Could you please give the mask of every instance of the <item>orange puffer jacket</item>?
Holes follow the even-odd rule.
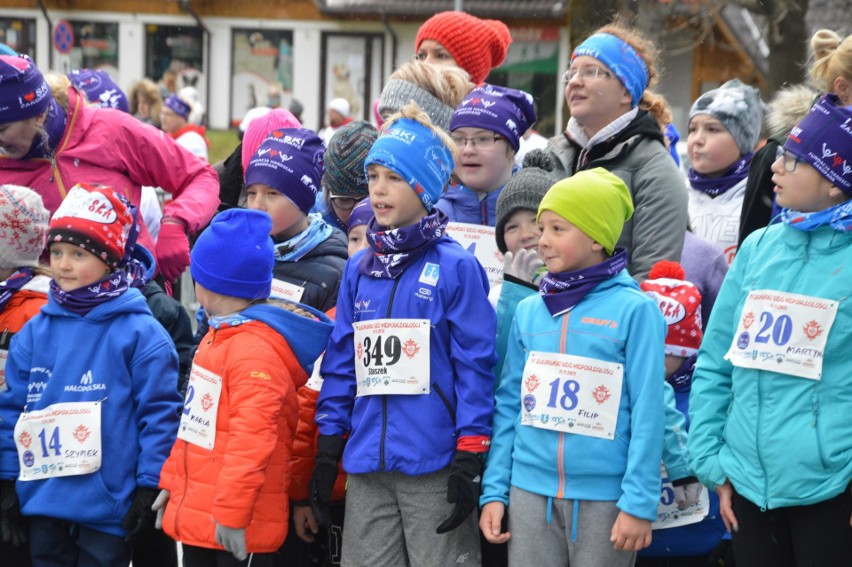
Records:
[[[267,305],[250,307],[242,313],[254,321],[209,330],[198,348],[193,365],[223,378],[217,414],[215,443],[212,451],[178,438],[161,472],[160,487],[172,492],[162,521],[165,532],[176,540],[199,547],[224,549],[215,542],[215,524],[246,529],[246,545],[249,553],[269,553],[277,550],[286,538],[289,511],[287,490],[289,483],[291,455],[298,414],[296,390],[309,378],[305,370],[324,348],[331,326],[327,317],[316,311],[317,320],[310,320],[276,307]],[[270,310],[291,317],[283,324],[267,325]],[[265,317],[258,317],[255,311],[260,307],[266,309]]]
[[[293,449],[292,476],[289,495],[293,505],[307,505],[309,501],[309,483],[315,462],[317,446],[318,429],[314,419],[316,411],[316,404],[322,384],[322,378],[319,373],[321,359],[315,363],[313,373],[307,383],[299,389],[297,393],[299,402],[299,417]],[[336,482],[333,490],[332,501],[341,501],[345,499],[346,476],[341,464]],[[336,311],[336,306],[326,313],[333,321]]]
[[[28,321],[37,315],[40,311],[41,307],[47,303],[47,294],[49,290],[49,277],[42,275],[36,275],[21,289],[13,294],[0,314],[0,358],[5,368],[5,362],[11,339],[24,325]],[[0,391],[5,390],[5,371],[0,367]]]

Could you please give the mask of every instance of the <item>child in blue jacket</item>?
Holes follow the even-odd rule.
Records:
[[[538,219],[543,229],[538,250],[548,270],[540,285],[540,295],[524,299],[518,306],[509,339],[506,361],[496,396],[493,439],[483,479],[480,528],[491,543],[509,542],[509,565],[535,565],[632,566],[636,551],[649,545],[660,493],[660,464],[664,433],[663,386],[665,322],[653,301],[644,296],[627,271],[627,251],[614,249],[624,222],[634,213],[630,192],[622,180],[600,167],[557,182],[547,193],[538,208]],[[508,505],[511,509],[508,532],[502,532],[500,523]]]
[[[732,546],[737,564],[753,566],[846,565],[852,556],[852,493],[852,359],[849,355],[852,327],[849,271],[852,255],[852,114],[833,94],[822,97],[789,135],[771,167],[777,206],[782,207],[781,222],[752,233],[743,243],[722,286],[698,356],[690,396],[691,427],[688,446],[692,465],[700,481],[719,494],[721,515],[732,534]]]
[[[477,259],[444,233],[448,217],[433,207],[453,168],[453,142],[414,105],[408,105],[389,120],[365,162],[374,217],[368,222],[367,237],[371,247],[354,255],[347,264],[339,296],[336,321],[321,368],[324,381],[317,405],[316,420],[320,433],[317,458],[311,481],[311,501],[320,522],[324,520],[341,453],[348,480],[342,551],[342,565],[479,565],[479,544],[475,517],[483,455],[489,447],[492,420],[495,314],[487,300],[488,280]]]
[[[154,528],[153,502],[156,497],[160,471],[176,435],[181,401],[176,388],[178,363],[174,345],[163,327],[154,319],[127,266],[137,232],[133,208],[110,187],[77,185],[70,191],[51,219],[48,241],[52,275],[47,306],[13,338],[6,369],[8,390],[0,394],[0,478],[16,478],[22,513],[29,517],[33,565],[128,565],[132,543],[145,538]]]

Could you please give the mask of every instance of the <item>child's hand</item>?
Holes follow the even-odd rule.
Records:
[[[615,550],[632,551],[638,551],[650,545],[652,537],[652,533],[651,522],[621,511],[618,516],[612,528],[610,541],[614,543]]]
[[[310,543],[314,541],[314,536],[318,531],[318,524],[310,506],[293,506],[293,519],[297,536],[304,541]]]
[[[504,503],[497,501],[486,503],[482,508],[479,525],[482,532],[487,541],[493,544],[501,544],[507,542],[511,536],[510,532],[501,533],[501,525],[505,510]]]
[[[720,501],[720,513],[724,523],[729,533],[734,533],[738,531],[738,523],[732,509],[732,498],[733,490],[732,486],[727,479],[725,483],[716,487],[716,491]]]

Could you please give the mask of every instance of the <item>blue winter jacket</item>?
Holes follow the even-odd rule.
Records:
[[[655,520],[661,485],[660,470],[664,430],[663,394],[665,322],[656,304],[642,293],[625,270],[594,288],[581,302],[565,315],[552,318],[540,296],[530,297],[519,303],[510,334],[506,361],[497,394],[492,444],[486,463],[480,502],[500,501],[509,506],[510,484],[536,494],[563,499],[615,501],[622,511],[651,521]],[[623,384],[614,440],[609,440],[536,428],[520,424],[522,374],[530,351],[563,353],[619,363],[624,366]]]
[[[50,298],[39,315],[27,323],[13,339],[6,368],[8,390],[0,395],[0,479],[17,478],[19,471],[18,455],[13,440],[13,429],[24,407],[29,411],[42,409],[56,403],[102,401],[102,464],[97,473],[18,482],[17,489],[24,515],[42,515],[71,521],[101,531],[121,536],[126,535],[120,524],[131,505],[137,486],[157,489],[161,468],[175,440],[182,402],[177,390],[178,360],[174,345],[165,330],[153,317],[142,294],[136,288],[95,307],[84,318],[66,310]]]
[[[488,284],[486,275],[476,258],[446,235],[424,250],[397,279],[380,279],[362,275],[358,269],[363,253],[373,253],[368,249],[353,256],[346,266],[338,298],[335,325],[321,367],[324,383],[317,402],[316,421],[321,435],[349,435],[343,458],[344,469],[349,473],[396,471],[409,475],[422,475],[442,469],[450,464],[460,436],[490,436],[493,407],[493,369],[495,362],[495,314],[487,298]],[[430,319],[430,393],[422,395],[377,395],[356,397],[355,361],[353,323],[386,318]],[[439,268],[438,281],[434,285],[420,281],[427,263]]]
[[[689,448],[691,463],[699,479],[711,489],[729,479],[737,493],[764,509],[815,504],[848,490],[852,474],[852,358],[849,353],[852,342],[852,303],[849,299],[852,262],[852,233],[841,233],[826,226],[807,233],[781,224],[751,233],[740,248],[719,293],[699,352],[690,395],[690,427]],[[748,292],[762,289],[793,293],[838,301],[837,315],[828,335],[824,353],[821,380],[811,380],[770,371],[735,367],[724,357],[732,343]]]
[[[452,222],[456,222],[490,226],[496,226],[496,202],[503,187],[489,193],[483,193],[472,191],[457,181],[449,186],[435,205],[436,208],[444,212]]]

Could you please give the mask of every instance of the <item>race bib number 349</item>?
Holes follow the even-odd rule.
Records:
[[[430,393],[430,321],[423,319],[380,319],[354,323],[355,366],[357,382],[357,396],[388,394],[415,395]]]
[[[20,468],[19,481],[41,480],[47,478],[88,474],[99,470],[102,461],[101,438],[101,404],[97,402],[55,403],[45,409],[22,413],[13,431],[19,458]]]
[[[522,424],[539,428],[613,440],[617,421],[623,378],[623,368],[620,364],[572,355],[531,351],[524,369],[521,389],[522,415]]]
[[[768,290],[755,290],[750,292],[744,304],[736,332],[726,357],[735,366],[771,371],[808,379],[817,380],[821,379],[823,356],[828,336],[836,316],[838,305],[836,301],[814,297]]]

